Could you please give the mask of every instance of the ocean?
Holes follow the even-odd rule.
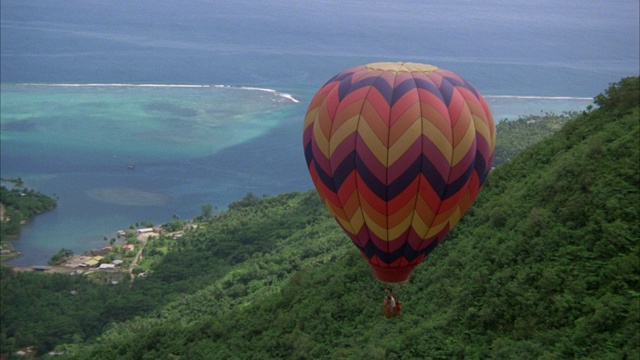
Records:
[[[260,197],[313,188],[304,164],[300,130],[309,99],[332,76],[348,67],[376,61],[408,61],[428,63],[456,72],[474,84],[485,96],[497,121],[533,114],[583,110],[611,83],[640,72],[638,2],[624,0],[607,3],[596,1],[514,1],[489,4],[469,1],[265,1],[120,1],[74,0],[64,2],[4,0],[0,3],[0,171],[3,178],[21,177],[29,187],[58,198],[58,207],[26,224],[13,246],[24,255],[11,263],[17,265],[43,264],[62,247],[80,252],[105,245],[103,238],[140,221],[164,223],[177,216],[186,220],[200,214],[202,205],[211,204],[219,210],[250,193]]]

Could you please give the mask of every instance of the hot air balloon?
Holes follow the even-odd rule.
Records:
[[[389,283],[406,281],[414,269],[444,238],[459,221],[477,196],[490,170],[495,146],[495,128],[489,107],[479,92],[467,81],[450,71],[426,64],[408,63],[372,63],[344,70],[328,81],[313,97],[305,116],[303,142],[307,165],[313,182],[322,201],[371,266],[378,280]]]

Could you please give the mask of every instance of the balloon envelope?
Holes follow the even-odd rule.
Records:
[[[476,197],[490,169],[495,146],[495,131],[492,115],[482,96],[471,84],[452,72],[429,65],[410,63],[373,63],[348,69],[331,78],[314,96],[305,115],[303,140],[305,155],[311,178],[324,204],[372,267],[377,278],[385,282],[404,282],[414,269],[438,244],[458,222]]]

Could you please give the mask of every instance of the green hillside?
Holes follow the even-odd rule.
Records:
[[[598,108],[569,120],[561,130],[527,149],[491,173],[479,198],[455,230],[416,270],[409,281],[393,287],[403,304],[403,313],[394,319],[384,319],[381,306],[384,284],[378,283],[364,260],[324,209],[314,192],[286,194],[261,200],[250,195],[176,239],[166,238],[149,247],[145,257],[149,277],[109,287],[81,278],[62,275],[13,274],[2,270],[1,351],[9,353],[28,345],[36,345],[41,353],[56,347],[68,358],[83,359],[557,359],[562,358],[611,359],[640,358],[640,142],[640,82],[638,77],[623,79],[595,98]],[[79,289],[76,296],[68,296],[69,289]]]
[[[566,122],[576,117],[580,114],[576,112],[567,112],[560,115],[549,113],[542,115],[531,115],[522,117],[516,120],[505,120],[501,121],[496,124],[496,131],[497,137],[493,165],[495,167],[512,159],[518,154],[527,148],[558,131],[563,127]]]

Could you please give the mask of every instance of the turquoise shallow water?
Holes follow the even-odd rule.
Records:
[[[2,85],[1,126],[2,178],[21,177],[29,187],[59,198],[59,205],[54,211],[41,215],[23,228],[20,240],[14,242],[15,249],[24,253],[14,264],[43,263],[62,246],[77,251],[103,246],[103,236],[111,237],[117,230],[139,221],[170,222],[174,214],[186,219],[199,214],[201,205],[210,204],[221,208],[251,192],[260,196],[307,188],[303,162],[298,156],[298,138],[282,130],[302,108],[297,99],[268,89],[219,87],[132,86],[66,86]],[[285,162],[279,166],[272,163],[283,157]]]
[[[86,152],[98,152],[114,159],[94,159],[103,163],[138,162],[143,160],[193,157],[210,155],[258,136],[279,125],[279,117],[272,113],[284,106],[294,104],[297,100],[266,89],[198,87],[142,86],[72,86],[2,85],[2,142],[36,146],[20,150],[39,152],[38,146],[46,145],[63,151]],[[8,149],[3,154],[10,154]]]
[[[202,204],[211,204],[221,209],[250,192],[258,196],[311,189],[311,184],[303,160],[300,133],[309,91],[293,95],[269,89],[213,86],[155,86],[8,85],[1,86],[2,102],[0,106],[2,178],[21,177],[28,186],[59,198],[58,207],[24,226],[20,239],[14,242],[15,248],[25,254],[12,262],[18,265],[44,264],[62,246],[78,252],[104,246],[103,236],[111,237],[119,230],[139,221],[170,222],[175,214],[184,219],[200,214]],[[496,120],[511,119],[530,114],[582,110],[592,101],[587,98],[554,98],[487,95]]]

